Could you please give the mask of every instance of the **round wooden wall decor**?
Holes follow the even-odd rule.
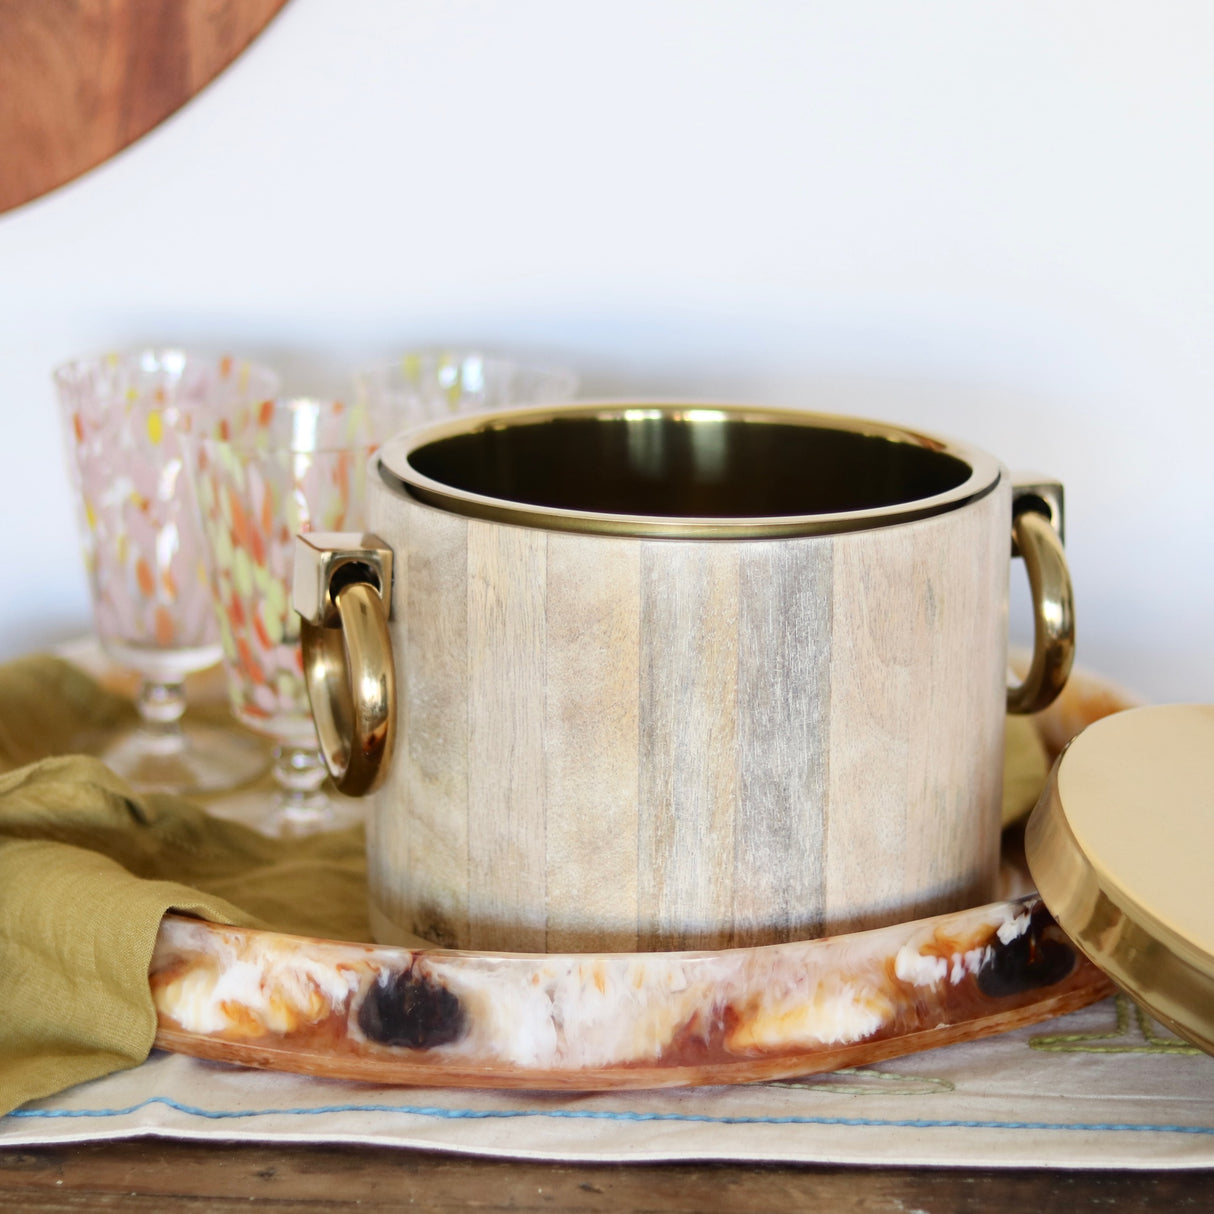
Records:
[[[79,176],[137,140],[192,98],[238,56],[287,0],[0,0],[0,168],[0,213],[22,205]]]

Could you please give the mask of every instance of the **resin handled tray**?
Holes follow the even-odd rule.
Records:
[[[766,1081],[870,1063],[932,1047],[1002,1032],[1074,1010],[1111,994],[1111,982],[1072,945],[1034,893],[1020,898],[865,932],[807,941],[721,951],[617,954],[492,954],[324,941],[167,916],[162,923],[150,971],[161,1049],[242,1065],[385,1084],[591,1090]],[[1120,694],[1078,675],[1060,701],[1036,722],[1051,756],[1086,723],[1129,704]]]

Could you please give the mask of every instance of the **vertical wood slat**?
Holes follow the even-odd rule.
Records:
[[[547,694],[545,732],[547,761],[546,890],[551,913],[546,944],[548,951],[610,950],[631,951],[638,947],[639,880],[637,855],[639,754],[638,694],[640,563],[637,545],[608,537],[580,537],[552,533],[547,541]]]
[[[740,567],[738,714],[739,804],[732,843],[735,859],[732,942],[740,946],[821,935],[825,918],[823,856],[829,772],[830,721],[828,712],[833,602],[830,540],[799,540],[794,550],[787,543],[757,542],[742,549]]]
[[[373,800],[368,818],[368,867],[377,937],[403,943],[414,935],[451,948],[469,939],[468,756],[467,520],[443,512],[413,510],[400,499],[381,493],[371,494],[371,528],[379,534],[392,536],[397,559],[391,626],[397,668],[398,724],[396,745],[383,794]]]
[[[907,878],[904,901],[922,915],[940,913],[954,905],[977,905],[995,896],[1002,821],[989,807],[1001,803],[1006,675],[1008,551],[988,539],[1010,515],[1009,493],[1004,487],[957,519],[950,535],[953,563],[943,563],[931,544],[917,546],[915,579],[928,589],[926,631],[939,630],[941,638],[930,647],[930,664],[923,675],[928,685],[952,689],[949,696],[921,696],[919,710],[924,734],[935,741],[932,747],[919,746],[912,751],[906,779],[909,803],[935,808],[919,814],[905,841],[904,865]],[[911,880],[938,871],[953,874],[927,895],[911,886]]]
[[[893,902],[893,888],[900,886],[905,840],[903,791],[910,750],[915,743],[928,744],[911,725],[919,718],[914,696],[925,691],[916,676],[923,655],[915,653],[923,638],[916,624],[911,575],[913,560],[904,527],[870,535],[865,546],[835,543],[833,565],[834,641],[831,654],[829,712],[831,722],[824,878],[824,926],[827,933],[862,929],[878,918],[881,901]]]
[[[547,937],[545,755],[546,671],[546,532],[470,520],[467,526],[467,707],[468,781],[467,830],[469,865],[468,911],[470,947],[544,951]]]
[[[650,541],[641,545],[640,777],[639,796],[640,937],[642,948],[705,948],[720,941],[732,896],[734,819],[737,801],[736,753],[738,642],[737,545]]]
[[[998,789],[994,780],[1001,773],[1003,698],[990,680],[1005,664],[1003,595],[1006,591],[1007,549],[992,541],[1002,517],[1011,518],[1005,486],[964,511],[866,534],[866,544],[835,542],[830,712],[832,724],[826,854],[826,932],[846,932],[987,900],[994,895],[998,850]]]

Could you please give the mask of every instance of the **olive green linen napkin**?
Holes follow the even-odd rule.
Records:
[[[96,759],[68,753],[78,740],[132,720],[132,706],[59,658],[37,656],[0,666],[0,1116],[33,1099],[145,1060],[152,1045],[156,1021],[146,976],[162,914],[172,909],[214,920],[339,939],[368,939],[362,827],[296,839],[272,839],[177,796],[135,793]]]

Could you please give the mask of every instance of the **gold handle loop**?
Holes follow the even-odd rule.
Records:
[[[1017,714],[1034,713],[1048,706],[1062,690],[1071,670],[1074,654],[1074,616],[1072,586],[1060,536],[1047,515],[1029,507],[1013,516],[1012,532],[1015,549],[1024,559],[1032,596],[1034,616],[1034,646],[1031,664],[1023,682],[1007,690],[1007,712]]]
[[[336,623],[326,627],[302,618],[301,631],[305,677],[323,758],[339,792],[354,797],[371,792],[383,779],[394,741],[394,670],[384,604],[376,587],[366,582],[354,580],[333,594]]]

